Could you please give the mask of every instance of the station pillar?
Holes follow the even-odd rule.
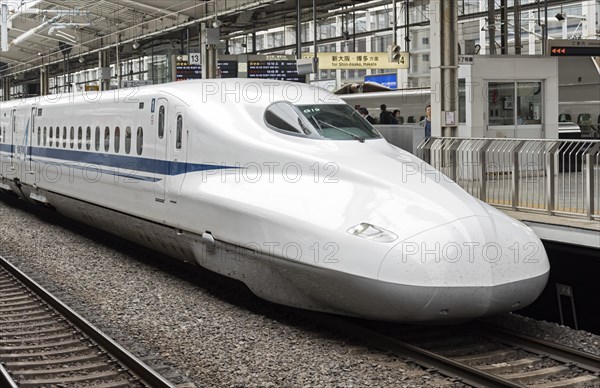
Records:
[[[11,95],[12,79],[10,76],[6,76],[2,78],[3,101],[7,101],[10,100]]]
[[[201,29],[202,43],[201,47],[202,61],[202,79],[210,79],[217,78],[218,68],[217,51],[217,47],[219,43],[220,33],[219,28],[206,28],[205,23],[201,23]]]
[[[48,66],[42,66],[40,69],[40,94],[41,96],[45,96],[49,94],[49,81]]]
[[[98,55],[100,72],[101,90],[110,90],[110,57],[108,49],[104,50],[98,51]]]
[[[432,137],[447,136],[457,136],[458,120],[458,41],[457,36],[458,14],[458,5],[456,0],[430,0],[431,48],[431,86],[432,94],[431,102],[432,118]]]

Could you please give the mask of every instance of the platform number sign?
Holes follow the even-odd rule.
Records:
[[[458,64],[461,65],[473,65],[474,61],[474,56],[472,55],[459,55],[458,58]]]
[[[200,65],[201,63],[201,57],[200,53],[190,53],[189,55],[189,59],[188,63],[191,65]]]

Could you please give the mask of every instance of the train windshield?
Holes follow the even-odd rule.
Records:
[[[357,140],[362,142],[368,139],[381,138],[379,132],[374,128],[354,109],[347,105],[293,105],[287,102],[277,102],[272,104],[267,108],[264,118],[268,126],[280,132],[292,135],[317,139],[346,140]]]
[[[356,110],[347,105],[302,105],[297,107],[308,120],[312,126],[322,138],[337,140],[352,140],[352,139],[364,141],[366,139],[380,138],[382,137],[376,129],[371,126]]]

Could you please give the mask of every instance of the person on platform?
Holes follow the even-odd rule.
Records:
[[[425,116],[424,120],[420,122],[421,126],[425,127],[424,128],[425,134],[425,138],[427,139],[431,137],[431,105],[427,105],[425,109]]]
[[[394,118],[391,112],[387,111],[387,107],[385,104],[381,104],[380,108],[381,112],[379,118],[379,124],[398,124],[397,120]]]
[[[401,118],[401,114],[400,110],[396,109],[397,110],[394,110],[392,114],[393,116],[396,120],[398,124],[403,124],[404,121],[402,117]]]
[[[359,109],[359,113],[371,124],[376,124],[376,123],[375,119],[371,116],[366,108],[362,107],[360,108]]]

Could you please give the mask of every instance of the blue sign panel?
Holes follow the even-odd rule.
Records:
[[[391,89],[398,89],[397,82],[397,74],[376,74],[374,75],[365,75],[364,80],[366,82],[370,82],[377,83],[383,86],[387,87]]]

